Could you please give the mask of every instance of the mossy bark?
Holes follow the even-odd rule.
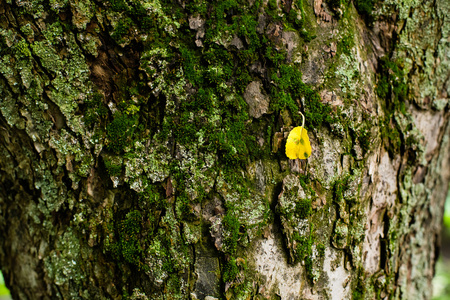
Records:
[[[0,266],[14,299],[204,299],[208,297],[223,299],[431,299],[431,281],[437,256],[444,201],[450,177],[449,24],[448,1],[277,1],[189,1],[141,0],[81,1],[51,0],[24,1],[2,0],[0,12]],[[307,160],[289,160],[285,154],[285,140],[290,129],[301,124],[300,110],[304,115],[313,153]]]

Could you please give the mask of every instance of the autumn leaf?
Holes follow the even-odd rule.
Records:
[[[301,126],[297,126],[289,134],[286,144],[286,154],[289,159],[306,159],[310,156],[312,151],[309,139],[307,134],[307,130]]]

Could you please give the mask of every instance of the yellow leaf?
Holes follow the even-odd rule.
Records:
[[[301,126],[297,126],[289,134],[286,144],[286,154],[289,159],[306,159],[310,156],[312,151],[309,139],[307,134],[307,130]]]

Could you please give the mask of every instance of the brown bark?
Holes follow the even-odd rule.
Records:
[[[448,3],[442,0],[411,3],[365,1],[223,1],[217,3],[170,1],[41,1],[1,1],[0,13],[0,267],[14,299],[209,299],[379,299],[430,299],[445,197],[450,179],[449,30]],[[302,122],[298,110],[304,114],[313,152],[307,160],[289,160],[284,153],[288,131]]]

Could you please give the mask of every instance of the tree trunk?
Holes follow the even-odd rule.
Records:
[[[182,1],[2,0],[0,8],[0,266],[13,299],[430,299],[444,203],[450,177],[449,72],[449,4],[447,0],[427,1],[323,0],[249,1]],[[308,160],[289,160],[285,153],[286,138],[293,127],[302,125],[302,112],[313,151]]]

